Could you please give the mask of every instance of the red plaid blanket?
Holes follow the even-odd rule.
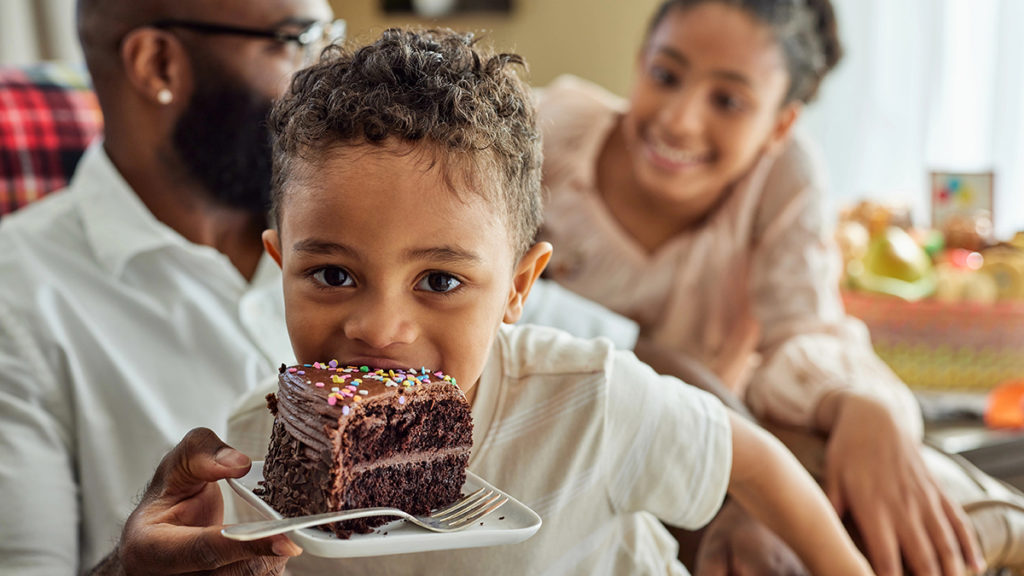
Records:
[[[101,113],[84,67],[60,63],[45,63],[21,67],[0,67],[0,216],[11,212],[65,185],[88,144],[102,129]]]

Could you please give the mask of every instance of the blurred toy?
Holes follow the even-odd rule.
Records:
[[[910,233],[915,240],[933,260],[946,248],[945,239],[942,233],[938,230],[931,228],[911,228]]]
[[[936,285],[936,275],[930,257],[905,229],[895,226],[889,226],[881,233],[872,237],[860,267],[852,267],[849,271],[851,284],[860,289],[894,296],[911,301],[921,299],[934,293]]]
[[[850,220],[838,222],[835,234],[836,242],[843,260],[843,269],[841,281],[842,285],[849,285],[850,270],[856,271],[858,267],[862,267],[861,262],[867,251],[870,240],[870,236],[866,227],[858,221]]]
[[[988,393],[984,418],[986,425],[992,428],[1024,428],[1024,380],[1016,380],[1001,384]]]
[[[911,226],[911,215],[909,207],[905,204],[901,203],[870,200],[861,200],[860,202],[843,210],[840,215],[839,221],[856,221],[865,227],[871,237],[881,234],[890,226],[894,226],[906,229]]]
[[[986,210],[980,210],[967,214],[950,214],[943,223],[940,229],[945,239],[945,245],[949,248],[961,248],[973,251],[979,251],[993,244],[994,240],[993,235],[994,231],[990,212]]]
[[[1024,251],[1011,244],[1001,244],[987,249],[983,252],[984,262],[981,271],[994,279],[998,292],[999,300],[1024,300]]]
[[[984,265],[984,257],[981,253],[960,249],[956,249],[943,252],[935,266],[936,276],[936,288],[934,296],[937,300],[948,303],[963,302],[971,302],[981,304],[992,304],[999,298],[999,291],[996,281],[990,275],[980,271]]]
[[[1011,240],[1007,243],[1019,249],[1024,250],[1024,231],[1018,231]]]

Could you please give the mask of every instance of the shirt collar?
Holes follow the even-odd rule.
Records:
[[[87,149],[69,185],[72,194],[77,197],[86,237],[99,263],[115,276],[120,275],[127,263],[138,254],[170,245],[189,243],[180,234],[156,219],[118,171],[103,148],[103,142],[100,138]]]

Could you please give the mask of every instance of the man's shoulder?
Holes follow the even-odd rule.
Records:
[[[84,251],[87,245],[81,218],[74,196],[65,189],[51,194],[19,210],[0,219],[0,269],[22,266],[28,264],[35,266],[46,266],[46,260],[40,261],[48,253],[58,252],[64,254]]]

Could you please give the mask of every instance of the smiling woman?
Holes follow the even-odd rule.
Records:
[[[700,361],[761,419],[828,436],[826,487],[841,513],[849,510],[865,541],[865,551],[879,573],[905,559],[912,572],[923,574],[940,565],[951,573],[980,562],[980,549],[962,510],[952,504],[923,462],[920,450],[921,416],[912,394],[874,353],[863,324],[843,313],[837,282],[838,264],[826,230],[825,193],[816,152],[806,138],[793,132],[794,124],[842,53],[829,0],[667,0],[655,12],[635,64],[633,87],[626,102],[582,80],[566,77],[542,91],[538,113],[545,146],[544,182],[550,194],[541,238],[554,244],[550,277],[567,288],[634,319],[641,326],[641,337]],[[698,557],[711,565],[740,564],[757,569],[779,543],[731,511],[718,519]],[[734,545],[752,531],[764,548]],[[909,494],[891,491],[893,477],[908,488]]]

